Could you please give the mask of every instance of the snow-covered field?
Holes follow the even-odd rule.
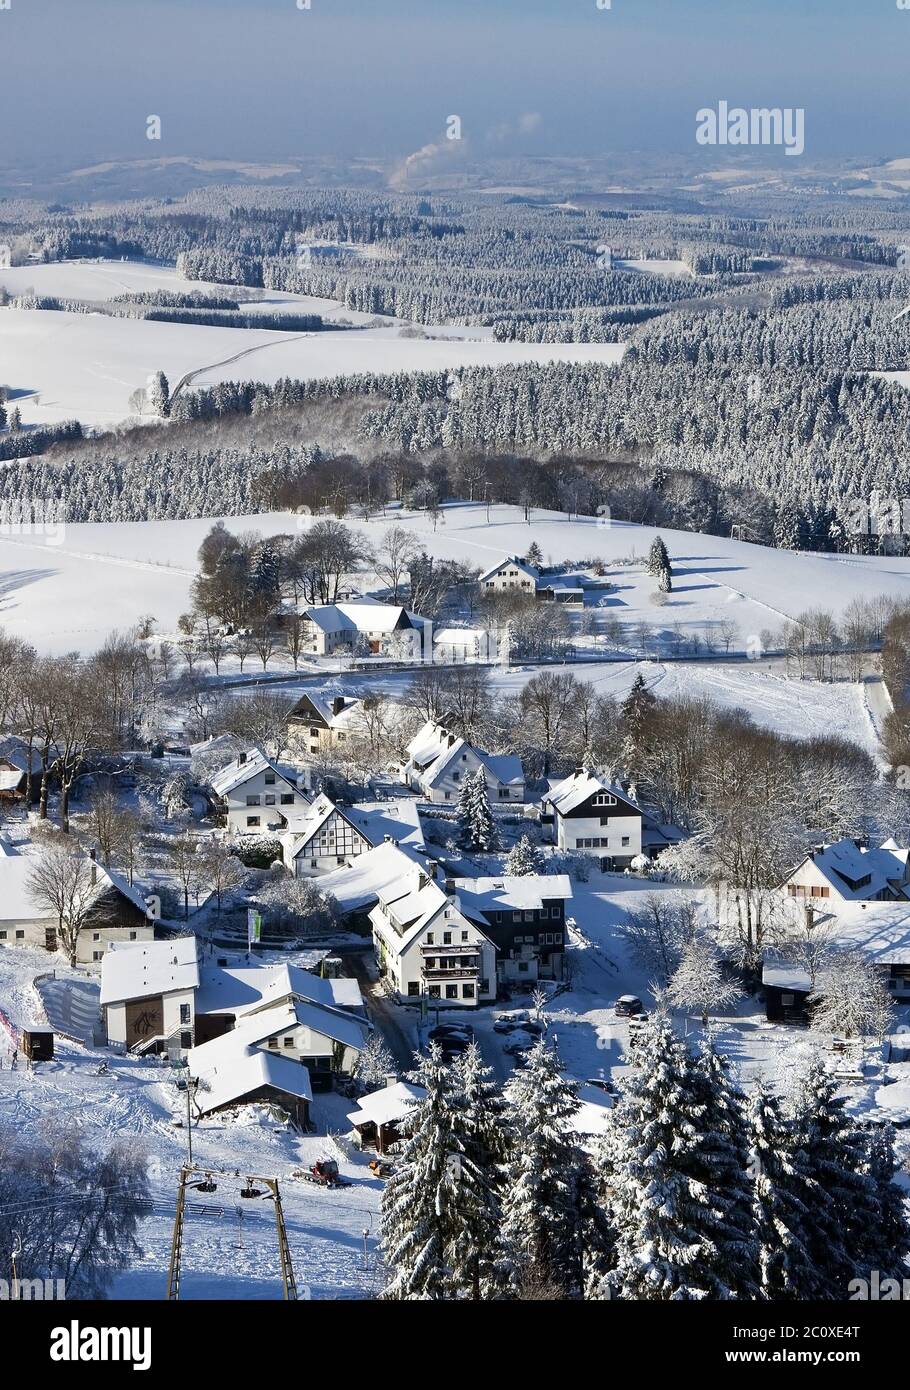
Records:
[[[655,582],[644,570],[654,529],[620,521],[606,528],[593,518],[570,519],[565,514],[538,511],[527,525],[519,508],[496,505],[487,513],[482,505],[456,504],[445,508],[444,521],[435,532],[425,513],[391,512],[367,522],[347,519],[376,545],[391,524],[401,524],[432,554],[487,568],[505,555],[525,553],[534,540],[548,561],[602,558],[615,589],[606,594],[602,614],[615,616],[632,630],[641,622],[668,638],[677,624],[683,636],[731,621],[739,632],[737,646],[811,607],[827,608],[838,617],[853,598],[884,593],[910,601],[910,560],[781,552],[730,539],[662,530],[673,564],[674,589],[664,605],[654,605]],[[70,524],[48,536],[0,535],[0,624],[50,651],[89,650],[101,643],[112,627],[130,627],[142,614],[154,613],[161,631],[171,631],[187,605],[199,545],[212,524],[211,519],[136,523]],[[273,513],[226,520],[233,531],[256,529],[265,534],[292,533],[307,520],[290,514]]]
[[[355,372],[400,372],[528,362],[616,362],[623,356],[624,344],[564,344],[493,343],[490,330],[452,325],[421,330],[429,336],[414,336],[414,328],[391,319],[380,327],[302,334],[110,318],[100,313],[90,315],[0,308],[0,383],[9,386],[26,425],[47,424],[74,417],[89,425],[110,427],[130,416],[129,396],[162,369],[173,387],[189,373],[196,387],[238,378],[273,383],[281,378],[322,379]],[[129,291],[163,289],[231,294],[234,287],[184,281],[170,268],[121,261],[68,263],[22,267],[0,272],[0,285],[14,295],[33,289],[37,294],[102,301]],[[318,312],[328,319],[360,325],[376,322],[373,317],[348,311],[332,301],[266,291],[253,310],[265,320],[274,312]]]

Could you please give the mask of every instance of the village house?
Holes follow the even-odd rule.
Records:
[[[368,598],[352,602],[344,602],[308,607],[303,614],[303,645],[306,652],[319,656],[344,655],[406,655],[419,657],[422,653],[426,620],[398,605],[384,604]]]
[[[395,802],[346,806],[337,805],[322,792],[306,813],[281,835],[285,866],[297,877],[330,872],[389,840],[406,844],[418,850],[425,846],[416,803],[408,799]]]
[[[286,829],[289,822],[309,808],[310,800],[287,775],[257,747],[241,754],[211,778],[211,784],[225,818],[228,831],[233,835],[257,835]]]
[[[381,972],[401,1000],[421,998],[462,1007],[475,1007],[496,998],[496,948],[489,936],[459,908],[458,904],[435,879],[435,866],[414,865],[407,875],[380,889],[376,906],[370,914],[376,957]]]
[[[408,745],[406,751],[407,759],[402,768],[402,776],[407,786],[434,804],[457,802],[465,781],[482,768],[485,774],[489,794],[496,803],[523,802],[525,793],[525,778],[520,759],[515,755],[490,755],[450,732],[441,724],[429,720]]]
[[[456,664],[466,662],[489,661],[495,660],[499,653],[499,644],[495,636],[484,628],[469,626],[461,627],[451,626],[433,630],[433,649],[434,661],[439,664]]]
[[[596,859],[604,872],[626,869],[642,854],[642,810],[617,787],[606,783],[587,769],[577,769],[571,776],[553,786],[541,799],[541,822],[545,834],[561,851],[584,854]]]
[[[482,593],[490,594],[508,592],[522,592],[534,595],[539,579],[539,572],[536,567],[518,557],[507,557],[479,577],[478,584]]]
[[[462,878],[446,881],[446,887],[452,890],[459,908],[464,915],[480,926],[497,950],[496,967],[497,979],[501,985],[528,985],[540,979],[559,980],[563,978],[567,938],[566,903],[574,896],[568,875],[532,875]]]
[[[100,1000],[109,1044],[126,1050],[185,1051],[194,1045],[195,996],[199,983],[198,947],[195,936],[134,944],[112,945],[102,959]]]
[[[0,804],[20,804],[25,800],[29,768],[31,768],[30,802],[37,802],[40,794],[41,770],[41,757],[35,749],[30,753],[25,741],[17,737],[8,737],[0,741]]]
[[[356,736],[362,729],[362,700],[339,695],[326,696],[313,693],[303,695],[288,714],[288,740],[293,752],[305,755],[316,755],[326,752]]]
[[[76,942],[76,962],[83,965],[99,963],[113,943],[151,941],[154,936],[154,922],[150,913],[149,901],[139,888],[131,886],[117,873],[98,865],[91,852],[86,860],[85,884],[74,904],[80,908],[82,919]],[[58,917],[46,904],[37,902],[29,884],[37,853],[34,846],[16,847],[0,836],[0,944],[39,947],[52,952],[58,950]]]
[[[340,867],[320,880],[319,886],[322,891],[331,894],[338,904],[348,929],[367,934],[372,932],[370,914],[384,892],[388,892],[415,868],[426,871],[426,859],[406,846],[388,840],[353,859],[350,865]]]
[[[822,903],[832,907],[846,902],[869,901],[906,900],[910,894],[909,850],[899,848],[892,838],[876,848],[863,840],[846,838],[832,844],[816,846],[791,872],[781,890],[788,897]]]

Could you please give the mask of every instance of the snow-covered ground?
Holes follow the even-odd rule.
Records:
[[[81,314],[6,308],[0,311],[0,382],[10,387],[25,425],[47,424],[74,417],[88,425],[110,427],[130,416],[129,397],[157,371],[163,369],[172,386],[191,373],[195,387],[233,379],[252,379],[271,384],[281,378],[322,379],[355,372],[399,372],[527,362],[616,362],[623,356],[624,344],[564,344],[493,343],[492,330],[450,325],[420,330],[392,319],[375,328],[363,328],[377,319],[324,299],[265,291],[256,303],[244,307],[264,319],[277,312],[318,313],[328,320],[358,325],[357,331],[329,330],[313,335],[112,318],[101,313]],[[171,268],[124,261],[68,262],[0,271],[0,285],[13,295],[32,291],[41,295],[104,301],[120,294],[142,290],[238,294],[236,287],[181,280]]]
[[[570,518],[562,513],[535,511],[529,526],[519,508],[497,504],[487,511],[478,504],[452,504],[435,532],[426,514],[392,511],[366,522],[350,518],[346,521],[377,546],[390,525],[401,524],[432,554],[486,568],[507,555],[525,553],[533,540],[539,545],[547,562],[601,558],[614,589],[603,596],[601,614],[615,617],[632,632],[642,622],[668,642],[677,624],[683,637],[712,628],[722,652],[720,625],[730,621],[739,633],[731,651],[812,607],[826,608],[839,617],[852,599],[884,593],[910,601],[910,559],[806,554],[774,550],[726,538],[663,529],[673,568],[674,590],[659,607],[654,602],[656,585],[644,567],[655,529],[617,520],[607,527],[594,518]],[[0,535],[0,624],[52,651],[99,646],[112,627],[127,627],[145,613],[154,614],[162,631],[171,631],[187,604],[199,546],[213,519],[68,525],[47,535]],[[292,533],[308,520],[283,512],[227,519],[228,526],[238,532],[253,528],[265,534]]]

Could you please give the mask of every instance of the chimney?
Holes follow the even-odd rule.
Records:
[[[238,764],[241,765],[245,764],[247,760],[247,752],[241,752],[238,756]]]
[[[397,1075],[393,1073],[390,1073],[385,1075],[385,1087],[388,1088],[394,1087],[398,1083],[398,1079]]]
[[[337,696],[332,699],[332,711],[333,715],[337,715],[344,709],[345,703],[345,697]]]
[[[456,890],[455,879],[447,877],[445,880],[445,891],[448,896],[454,897]]]
[[[97,850],[93,847],[89,850],[90,868],[90,885],[94,888],[97,884],[98,879],[97,864]]]
[[[453,746],[456,740],[455,736],[450,734],[448,737],[448,746],[451,747]]]
[[[431,879],[435,881],[438,876],[439,864],[434,860],[431,859],[427,861],[427,870]]]
[[[385,834],[383,838],[384,843],[393,843],[393,838],[390,834]]]

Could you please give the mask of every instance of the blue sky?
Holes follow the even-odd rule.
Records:
[[[807,155],[910,155],[910,14],[890,0],[618,0],[606,11],[590,0],[312,0],[309,12],[288,0],[11,0],[11,10],[0,12],[0,124],[3,158],[17,161],[184,154],[261,159],[298,154],[402,155],[442,137],[446,115],[460,114],[472,153],[590,154],[639,148],[694,153],[694,111],[725,99],[736,105],[800,106],[806,109]],[[146,116],[161,115],[164,139],[154,146],[144,138]]]

